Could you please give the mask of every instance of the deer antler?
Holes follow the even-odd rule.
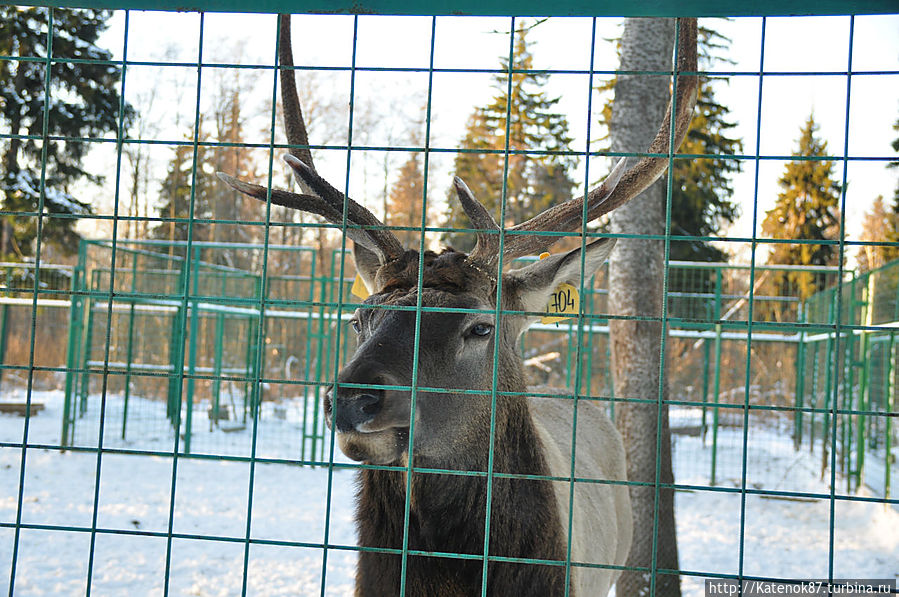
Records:
[[[333,187],[317,174],[309,147],[307,132],[295,81],[290,33],[290,15],[282,14],[279,18],[279,52],[281,91],[285,130],[290,150],[283,158],[292,169],[302,185],[314,194],[301,194],[272,189],[271,194],[272,202],[282,206],[319,215],[334,224],[343,225],[344,207],[346,205],[347,236],[376,254],[381,265],[404,255],[403,245],[370,211]],[[265,202],[268,195],[265,187],[244,182],[222,173],[218,173],[219,178],[240,192]]]
[[[477,242],[475,248],[468,257],[469,261],[494,265],[499,252],[499,234],[500,228],[490,213],[475,197],[463,180],[458,177],[454,177],[454,184],[457,195],[464,211],[475,228],[479,229]]]
[[[545,231],[566,232],[579,230],[583,224],[584,201],[587,201],[586,220],[591,221],[619,207],[641,193],[660,177],[668,166],[668,157],[643,157],[632,169],[625,172],[624,159],[620,160],[604,182],[584,196],[559,204],[512,228],[511,232],[535,234],[510,234],[505,237],[503,259],[507,263],[520,256],[538,254],[553,245],[561,237],[538,234]],[[670,101],[666,116],[647,153],[667,154],[671,134],[671,117],[672,103],[676,107],[674,117],[674,139],[672,153],[679,148],[688,130],[697,96],[698,77],[694,74],[676,76],[676,92]],[[697,26],[695,18],[681,18],[679,24],[679,36],[677,73],[695,73],[697,69]],[[468,258],[491,270],[495,268],[498,257],[498,250],[489,255],[479,249],[485,236],[495,237],[494,245],[499,247],[498,235],[483,231],[479,236],[477,250]],[[472,212],[463,201],[463,207],[474,223]],[[476,224],[480,229],[493,230],[490,225]]]
[[[371,212],[330,185],[316,173],[308,145],[308,137],[295,83],[290,35],[290,15],[279,15],[279,26],[282,100],[284,111],[284,122],[290,150],[284,157],[304,187],[314,194],[298,194],[280,190],[271,190],[272,201],[279,205],[316,214],[335,224],[349,223],[345,233],[357,243],[375,253],[382,265],[403,255],[403,245]],[[553,245],[560,237],[539,234],[546,231],[569,232],[582,228],[586,201],[586,220],[590,221],[617,208],[638,195],[662,175],[667,168],[668,158],[664,156],[644,157],[632,169],[625,171],[625,159],[620,160],[605,181],[585,195],[553,207],[511,229],[505,240],[503,255],[507,263],[520,256],[539,253]],[[454,185],[463,209],[479,232],[477,244],[467,260],[487,272],[494,269],[499,258],[499,235],[502,230],[461,179],[455,178]],[[677,150],[687,133],[696,99],[698,82],[696,74],[678,74],[675,83],[676,92],[669,103],[668,114],[675,105],[673,151]],[[696,39],[697,27],[695,17],[679,20],[679,36],[677,73],[695,73],[697,69]],[[665,118],[647,152],[651,154],[667,154],[671,133],[671,116]],[[219,172],[219,177],[240,192],[264,201],[268,195],[267,188],[240,181]]]
[[[281,14],[279,18],[279,60],[281,69],[279,74],[280,78],[282,102],[282,110],[286,136],[290,145],[301,145],[306,147],[291,147],[288,152],[309,166],[314,172],[315,168],[308,141],[308,137],[302,110],[298,95],[295,78],[291,36],[291,15]]]

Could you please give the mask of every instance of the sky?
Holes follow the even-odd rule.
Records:
[[[893,127],[899,117],[899,16],[858,16],[851,27],[850,17],[769,17],[764,24],[764,57],[762,58],[762,18],[704,19],[699,23],[726,35],[732,42],[727,56],[734,64],[717,63],[713,70],[737,73],[715,88],[719,101],[730,108],[736,135],[744,140],[744,155],[787,156],[796,148],[801,125],[813,113],[831,155],[867,158],[847,163],[846,228],[848,240],[859,239],[864,214],[878,194],[891,199],[899,171],[886,169],[886,160],[896,158],[890,144],[899,134]],[[389,68],[428,68],[433,27],[435,69],[496,69],[509,50],[509,18],[441,17],[399,17],[363,16],[358,19],[356,67],[382,70],[359,70],[353,80],[355,100],[353,142],[369,146],[410,146],[409,128],[424,134],[423,109],[430,96],[430,147],[449,150],[457,148],[472,108],[488,102],[494,93],[491,73],[449,72],[390,72]],[[592,18],[550,18],[530,30],[536,69],[574,71],[550,75],[547,94],[560,97],[560,111],[567,113],[576,150],[596,149],[603,133],[587,109],[592,95],[594,112],[602,100],[591,89],[590,69]],[[311,143],[346,144],[354,19],[348,16],[294,16],[293,40],[296,65],[332,69],[311,75],[320,95],[339,107],[336,119],[310,128]],[[204,17],[202,36],[202,68],[199,105],[202,113],[210,109],[217,80],[236,75],[233,69],[216,68],[213,64],[271,65],[274,57],[275,18],[270,15],[209,14]],[[154,128],[145,138],[182,141],[197,106],[196,67],[135,65],[128,68],[126,98],[149,116]],[[128,61],[195,63],[199,58],[200,17],[197,13],[130,12],[128,20]],[[734,199],[741,207],[740,219],[723,233],[730,239],[761,235],[761,220],[774,203],[785,160],[745,161],[743,171],[734,177]],[[274,77],[269,68],[239,70],[255,115],[247,129],[250,142],[268,144]],[[382,216],[381,195],[384,185],[383,152],[354,152],[350,164],[350,193]],[[593,70],[608,71],[618,67],[613,39],[621,35],[621,19],[597,19]],[[452,152],[431,153],[429,181],[433,211],[442,213],[451,179]],[[320,151],[319,170],[339,187],[346,177],[346,151]],[[121,59],[125,40],[125,13],[117,11],[100,43]],[[609,170],[610,159],[599,157],[581,161],[573,179],[595,182]],[[153,175],[161,180],[171,149],[157,146],[152,152]],[[108,175],[103,210],[111,214],[115,177]],[[727,249],[742,261],[749,260],[746,243],[728,243]],[[107,146],[93,157],[102,168],[116,163]],[[391,153],[387,167],[395,173],[403,159],[403,153]],[[274,164],[274,182],[284,181],[286,168],[278,159]],[[843,161],[835,164],[836,179],[843,180]],[[592,80],[594,85],[609,75],[597,73]],[[151,107],[147,99],[152,89],[156,93]]]

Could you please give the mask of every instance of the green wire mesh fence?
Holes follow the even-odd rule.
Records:
[[[809,450],[820,449],[822,453],[822,470],[829,466],[828,449],[836,451],[836,463],[849,492],[866,485],[882,496],[889,497],[896,466],[893,448],[896,440],[893,422],[896,400],[896,378],[895,327],[899,314],[899,262],[894,261],[875,270],[852,276],[850,280],[813,295],[803,304],[802,321],[812,325],[803,334],[797,370],[796,410],[794,435],[797,447],[805,441]],[[838,398],[845,407],[832,431],[831,427],[829,403]],[[816,328],[815,324],[832,322],[836,318],[846,323],[846,329],[839,335],[828,329]],[[833,369],[823,366],[828,355],[839,360],[839,368]],[[836,387],[836,398],[825,387]],[[835,432],[832,441],[828,435]]]
[[[196,191],[211,151],[240,144],[206,141],[198,127],[203,78],[208,71],[258,70],[271,76],[275,66],[205,63],[201,13],[196,59],[164,62],[127,58],[130,11],[125,18],[125,58],[100,62],[121,68],[122,99],[128,77],[157,68],[192,68],[197,74],[192,138],[187,141],[129,138],[123,98],[115,138],[60,138],[53,141],[116,146],[115,208],[92,219],[110,225],[110,240],[82,240],[74,266],[49,266],[42,257],[41,225],[57,217],[44,213],[45,191],[33,210],[2,213],[36,222],[34,263],[0,264],[4,279],[0,294],[0,402],[11,414],[0,414],[0,447],[7,467],[0,532],[0,561],[9,563],[9,595],[27,595],[54,590],[61,594],[213,594],[216,582],[226,594],[349,594],[356,548],[349,513],[354,464],[341,456],[324,424],[320,400],[353,350],[344,325],[359,302],[351,293],[354,274],[345,243],[273,242],[296,231],[320,232],[328,227],[276,216],[270,207],[251,216],[198,213]],[[766,500],[780,499],[797,519],[829,511],[822,559],[794,576],[835,577],[846,529],[838,525],[851,507],[865,508],[863,533],[896,520],[889,482],[897,470],[895,414],[899,261],[859,276],[844,265],[814,268],[760,265],[754,251],[760,240],[755,234],[730,241],[753,247],[749,266],[667,261],[663,364],[671,394],[641,398],[670,408],[678,501],[709,497],[698,509],[732,522],[728,553],[715,561],[690,559],[678,569],[638,569],[654,576],[679,575],[687,594],[700,594],[703,579],[783,578],[753,563],[766,546],[752,540],[766,522]],[[607,271],[603,268],[582,292],[585,318],[532,326],[519,347],[533,381],[604,401],[613,415],[617,405],[642,399],[616,395],[611,381]],[[191,192],[186,217],[122,217],[121,162],[125,147],[187,149]],[[300,74],[324,70],[347,75],[350,103],[357,77],[378,71],[434,75],[434,24],[429,39],[431,62],[429,68],[356,68],[358,17],[350,18],[352,56],[338,66],[299,65]],[[370,144],[354,148],[354,111],[344,141],[318,147],[321,152],[346,151],[347,187],[350,183],[350,153],[423,152],[425,156],[454,155],[455,149],[435,147],[427,136],[412,147]],[[54,54],[54,9],[44,9],[48,54],[41,56],[0,55],[1,63],[38,62],[50,79],[53,69],[79,60]],[[184,226],[186,241],[124,239],[124,222]],[[280,138],[273,123],[257,142],[243,143],[266,164],[271,187]],[[207,242],[199,231],[210,224],[246,231],[255,242]],[[44,131],[0,133],[3,139],[46,143],[53,137]],[[811,276],[820,291],[809,297],[781,280]],[[886,553],[876,572],[896,575],[899,553]],[[844,171],[852,159],[886,162],[886,157],[850,156],[848,146],[836,156]],[[758,170],[767,158],[756,145],[754,154],[733,157]],[[76,470],[66,496],[48,477]],[[62,556],[41,567],[42,545],[58,547]],[[683,510],[687,527],[708,522],[694,510]],[[714,550],[713,545],[680,537],[689,550]],[[812,462],[822,485],[796,473]],[[835,75],[852,81],[851,49],[854,21],[850,19],[850,66]],[[114,556],[124,549],[139,555],[128,565]],[[761,105],[761,73],[730,73],[757,81]],[[834,242],[843,257],[850,245],[843,234]],[[301,486],[300,503],[281,494]],[[274,95],[269,94],[268,117],[275,124]],[[425,555],[402,545],[401,558]],[[548,565],[545,561],[512,558],[528,566]],[[448,554],[487,561],[496,555]],[[865,75],[898,77],[896,68]],[[761,20],[761,59],[763,69],[765,20]],[[668,231],[667,246],[684,239]],[[428,225],[433,234],[451,230]],[[132,575],[115,575],[124,565]],[[143,475],[155,485],[136,483]],[[430,117],[432,85],[427,86]]]
[[[324,462],[324,422],[317,411],[322,389],[333,383],[336,326],[350,317],[345,307],[340,318],[336,303],[338,251],[329,259],[330,269],[325,276],[315,276],[315,250],[303,247],[270,246],[273,259],[292,261],[291,275],[271,276],[270,304],[282,303],[266,312],[267,330],[263,364],[255,363],[254,326],[260,315],[251,302],[260,298],[261,278],[252,271],[217,265],[224,253],[259,251],[256,245],[194,243],[192,300],[185,314],[177,302],[185,277],[184,243],[160,241],[119,242],[118,269],[130,264],[128,275],[117,276],[118,291],[111,322],[106,322],[103,298],[109,294],[110,241],[83,241],[74,278],[63,278],[81,298],[70,305],[61,446],[96,446],[106,326],[112,331],[104,445],[154,449],[171,444],[174,424],[181,425],[182,453],[249,454],[248,422],[262,403],[260,418],[290,423],[282,432],[264,436],[258,449],[272,457]],[[734,427],[739,418],[733,411],[708,410],[713,395],[734,407],[743,404],[742,372],[734,367],[745,359],[747,338],[725,326],[746,317],[745,268],[737,266],[672,262],[669,276],[673,286],[683,290],[669,292],[669,312],[682,322],[669,332],[679,360],[671,372],[672,386],[680,390],[678,400],[702,404],[701,417],[693,422],[684,411],[675,433],[699,433],[716,443],[718,424]],[[590,395],[614,395],[609,372],[608,321],[595,319],[578,348],[576,328],[571,322],[536,324],[520,347],[537,384],[573,388],[574,359],[580,354],[584,379]],[[782,373],[776,378],[753,384],[750,404],[788,406],[797,338],[776,333],[756,336],[758,357]],[[604,312],[608,276],[603,270],[584,295],[590,312]],[[795,317],[800,299],[793,297],[755,295],[757,305],[777,307]],[[181,391],[171,376],[182,349],[187,354]],[[183,348],[177,341],[179,334],[158,335],[153,330],[188,328]],[[7,337],[27,328],[25,317],[8,330]],[[264,444],[268,441],[280,441],[270,455]],[[795,268],[759,268],[763,271],[799,271]],[[267,381],[260,388],[251,382],[258,375]],[[339,361],[345,361],[349,344],[343,344]],[[739,462],[733,462],[730,475],[740,470]],[[300,442],[298,447],[284,442],[285,437]],[[66,329],[60,322],[52,323],[53,330]],[[709,472],[709,482],[714,483],[716,472]],[[342,280],[346,292],[352,279]],[[180,395],[185,397],[178,417]]]

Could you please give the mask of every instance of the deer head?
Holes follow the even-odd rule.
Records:
[[[219,172],[220,178],[239,191],[260,200],[318,215],[344,228],[352,242],[355,267],[371,295],[350,321],[359,341],[354,355],[339,373],[336,386],[323,397],[328,426],[337,431],[340,448],[352,459],[380,464],[401,462],[408,452],[414,358],[418,363],[414,431],[415,463],[472,466],[471,458],[486,458],[486,450],[461,449],[487,441],[495,356],[498,391],[521,392],[526,389],[522,362],[515,348],[520,335],[543,311],[553,291],[563,282],[579,286],[582,276],[590,277],[611,253],[615,240],[606,238],[510,271],[503,271],[516,257],[538,254],[553,245],[561,236],[540,233],[580,231],[585,223],[611,211],[639,194],[657,179],[667,167],[668,157],[646,156],[627,172],[621,159],[604,182],[581,197],[559,204],[509,230],[502,230],[461,179],[453,180],[458,199],[477,232],[477,243],[470,255],[447,249],[439,253],[404,250],[399,240],[370,212],[322,179],[314,169],[292,71],[289,16],[280,16],[281,87],[286,130],[291,150],[285,158],[305,192],[294,193],[247,183]],[[647,153],[665,155],[676,150],[687,132],[696,96],[696,75],[678,75],[669,111]],[[680,19],[677,73],[696,71],[696,19]],[[496,407],[504,412],[516,410],[514,398],[499,398]],[[419,300],[422,308],[416,347],[416,310]],[[510,418],[497,415],[498,434]]]

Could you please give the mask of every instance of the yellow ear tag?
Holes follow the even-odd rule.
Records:
[[[555,315],[548,315],[541,318],[541,323],[555,323],[563,320],[569,317],[573,317],[579,315],[579,294],[577,288],[567,283],[564,283],[557,287],[551,296],[546,309],[547,314],[557,314]],[[542,260],[549,256],[549,253],[545,252],[538,257]]]
[[[541,318],[541,323],[555,323],[570,317],[576,317],[579,313],[579,294],[577,288],[567,283],[563,283],[557,287],[551,296],[548,304],[546,308],[546,312],[553,315],[548,315]]]
[[[367,299],[371,295],[364,283],[361,277],[357,274],[351,289],[351,293],[355,296],[363,300]]]

